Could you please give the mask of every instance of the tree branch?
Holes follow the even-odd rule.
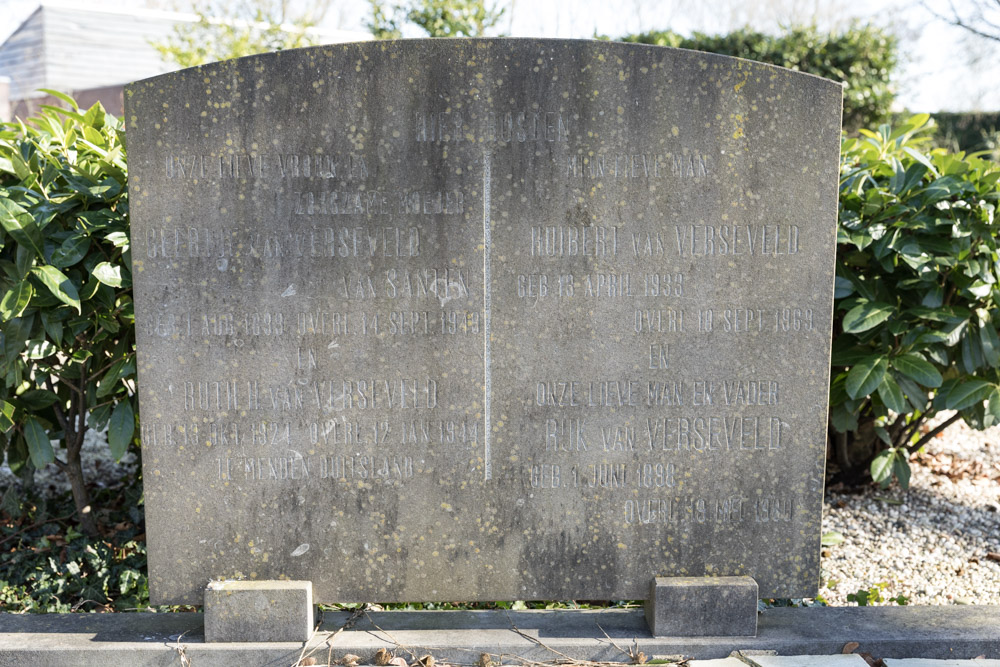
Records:
[[[922,414],[921,416],[914,418],[914,420],[907,428],[901,440],[900,445],[906,445],[910,440],[919,427],[926,419],[926,415]]]
[[[835,433],[835,446],[838,462],[842,470],[845,471],[851,470],[852,466],[847,445],[847,433]]]
[[[52,375],[59,379],[60,383],[65,386],[69,389],[74,392],[79,393],[79,389],[68,379],[58,374],[53,372]]]
[[[912,454],[918,450],[931,439],[946,429],[952,424],[962,418],[961,417],[960,413],[956,412],[954,415],[938,426],[926,434],[912,446],[908,447],[908,451]]]
[[[66,416],[58,399],[58,395],[50,376],[46,376],[45,384],[53,394],[56,394],[58,400],[52,405],[58,421],[64,432],[68,432]]]
[[[934,10],[926,0],[920,4],[933,16],[949,24],[963,29],[977,36],[994,41],[1000,41],[1000,26],[986,18],[981,7],[977,7],[971,21],[962,17],[955,5],[949,0],[950,17],[941,14]],[[996,35],[981,29],[974,24],[986,25],[997,31]],[[1000,10],[1000,2],[993,0],[993,4]]]
[[[84,361],[81,365],[79,382],[77,395],[75,398],[75,408],[71,409],[70,419],[74,422],[73,439],[67,438],[67,457],[72,460],[76,460],[82,447],[83,440],[83,436],[86,430],[86,423],[84,417],[86,405],[85,393],[86,389],[87,368],[88,362]]]
[[[905,429],[907,427],[905,414],[899,414],[887,430],[889,434],[890,442],[895,443],[898,437]]]
[[[93,373],[92,375],[99,375],[105,371],[118,362],[118,359],[114,359]]]

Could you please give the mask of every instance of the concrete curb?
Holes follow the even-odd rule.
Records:
[[[628,650],[641,651],[648,657],[682,656],[700,659],[723,658],[738,650],[769,650],[785,656],[840,655],[846,643],[858,642],[856,651],[882,658],[1000,658],[1000,606],[958,606],[954,607],[794,608],[769,609],[760,616],[757,638],[652,638],[640,610],[574,611],[370,612],[328,641],[351,617],[347,612],[327,613],[320,619],[321,627],[304,651],[321,665],[351,652],[370,662],[377,648],[385,647],[410,661],[425,654],[432,654],[438,662],[473,665],[482,653],[491,653],[495,662],[548,661],[571,658],[631,663]],[[303,653],[304,643],[205,644],[202,614],[146,614],[0,615],[0,667],[29,664],[39,667],[61,665],[293,665]]]

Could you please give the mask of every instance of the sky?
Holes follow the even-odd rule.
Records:
[[[967,110],[1000,111],[1000,42],[978,39],[935,18],[928,7],[942,14],[948,11],[949,0],[866,0],[683,0],[503,0],[507,9],[498,27],[505,34],[518,37],[590,38],[596,34],[615,36],[648,30],[669,28],[685,34],[695,30],[712,33],[724,32],[747,24],[772,33],[789,24],[814,22],[823,29],[844,28],[853,18],[892,29],[900,38],[903,61],[897,80],[897,108],[914,111]],[[369,8],[367,0],[331,0],[323,27],[363,31]],[[0,41],[4,40],[37,5],[39,0],[0,0]],[[73,0],[76,6],[87,4],[120,8],[150,6],[191,8],[191,3],[184,0]],[[957,6],[965,6],[976,0],[954,0]]]

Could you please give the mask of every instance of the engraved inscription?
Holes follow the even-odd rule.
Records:
[[[261,482],[275,482],[294,481],[303,483],[323,481],[346,482],[362,481],[379,482],[400,482],[413,478],[415,469],[413,458],[409,456],[391,456],[372,454],[306,456],[290,449],[287,456],[230,457],[216,459],[217,479],[223,481],[235,480]]]
[[[309,178],[355,180],[368,178],[370,174],[366,157],[354,154],[280,154],[235,153],[223,155],[183,155],[169,154],[165,156],[164,175],[167,179],[288,179]]]
[[[427,378],[378,379],[374,378],[347,378],[339,380],[327,379],[278,384],[250,380],[242,382],[236,380],[184,382],[180,389],[183,411],[205,411],[262,410],[286,412],[298,412],[308,409],[319,409],[323,411],[381,410],[434,410],[439,404],[439,382],[435,379]],[[177,393],[171,384],[171,393]]]
[[[428,192],[410,191],[393,192],[364,190],[351,192],[322,190],[324,191],[306,191],[294,193],[292,210],[295,215],[303,216],[368,215],[459,215],[465,212],[465,195],[461,190]]]
[[[224,271],[229,267],[229,261],[238,256],[242,261],[268,259],[295,258],[329,258],[334,259],[389,257],[415,257],[420,255],[421,233],[418,227],[381,226],[351,227],[316,227],[298,232],[258,234],[234,230],[209,230],[190,226],[153,229],[146,233],[146,258],[151,259],[218,259],[217,269]]]
[[[812,308],[785,307],[773,310],[749,307],[745,308],[736,307],[717,309],[710,308],[699,310],[697,314],[698,330],[705,333],[717,332],[728,333],[758,333],[763,332],[781,333],[810,332],[816,328]]]
[[[799,254],[801,246],[800,230],[798,225],[734,225],[721,224],[717,225],[674,225],[674,236],[678,257],[738,256],[743,255],[758,256],[767,255],[778,256]]]
[[[530,255],[541,257],[574,257],[579,256],[604,257],[618,255],[619,226],[581,226],[531,226],[530,231]]]
[[[568,465],[550,462],[542,463],[533,463],[525,468],[526,486],[535,489],[585,488],[592,489],[625,489],[629,488],[644,489],[676,488],[678,476],[675,464],[656,461],[629,463],[595,463],[584,465]]]
[[[624,504],[624,520],[626,524],[649,525],[658,524],[711,523],[782,523],[791,521],[793,510],[792,496],[767,496],[755,499],[743,496],[724,496],[712,498],[692,496],[664,497],[626,500]]]
[[[680,154],[615,154],[611,155],[599,154],[591,156],[571,155],[566,158],[566,169],[565,174],[567,178],[603,179],[607,178],[620,179],[655,179],[672,177],[677,178],[699,178],[711,175],[709,157],[704,154],[684,151]]]
[[[570,133],[569,118],[560,111],[534,110],[492,111],[465,114],[456,110],[444,110],[428,112],[419,111],[414,114],[413,136],[416,143],[432,143],[487,142],[504,144],[534,142],[568,142]]]

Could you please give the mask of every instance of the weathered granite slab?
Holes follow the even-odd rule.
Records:
[[[749,575],[758,581],[761,596],[799,597],[817,587],[832,297],[841,88],[832,82],[770,66],[686,51],[602,41],[503,40],[371,42],[275,53],[170,74],[129,85],[126,96],[151,596],[154,602],[197,602],[212,578],[312,580],[317,601],[580,598],[642,598],[658,576]]]

